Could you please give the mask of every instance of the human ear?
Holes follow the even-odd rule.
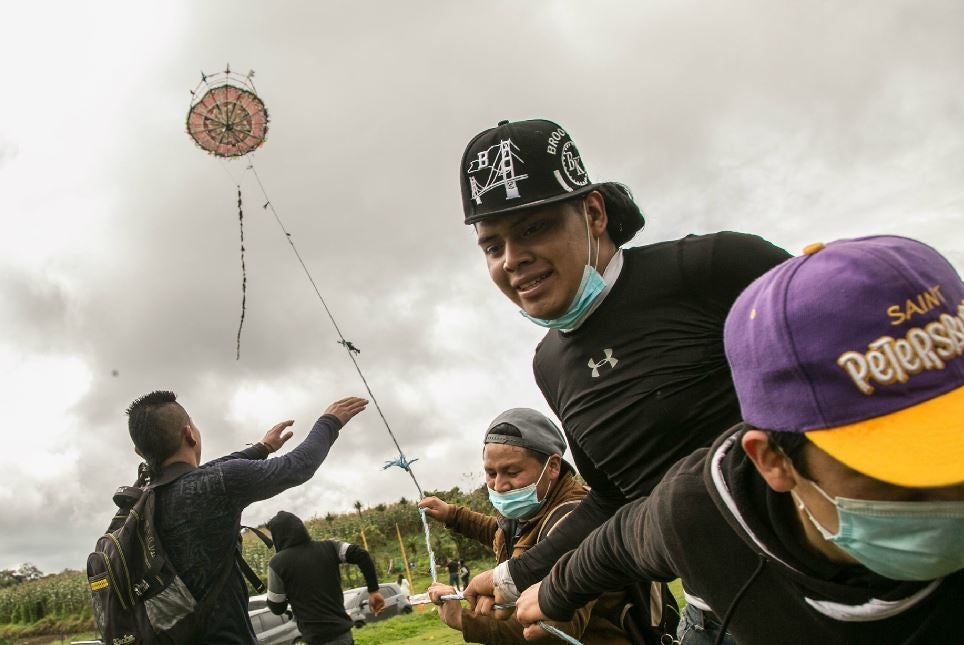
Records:
[[[561,472],[561,456],[557,455],[552,455],[549,460],[548,469],[548,473],[551,479],[557,479]]]
[[[197,439],[195,438],[193,430],[190,425],[185,425],[182,430],[182,435],[187,445],[193,448],[197,445]]]
[[[760,430],[751,429],[745,432],[741,439],[743,450],[771,489],[777,492],[788,492],[795,487],[797,483],[792,464],[788,458],[783,453],[770,443],[767,434]]]
[[[587,196],[584,201],[589,222],[590,229],[594,237],[598,238],[605,232],[608,222],[608,218],[603,197],[599,191],[592,191]]]

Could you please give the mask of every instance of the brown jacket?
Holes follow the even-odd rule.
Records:
[[[564,461],[562,473],[537,514],[525,521],[517,521],[478,513],[461,506],[451,505],[445,522],[446,526],[465,536],[486,544],[491,544],[499,563],[522,554],[551,532],[558,522],[567,516],[587,493],[586,489],[575,480],[571,467]],[[604,604],[617,615],[624,601],[623,593],[605,595],[579,609],[569,623],[554,623],[559,628],[579,639],[586,645],[621,645],[630,643],[621,629],[614,623],[593,612],[598,603]],[[462,631],[465,642],[490,644],[513,643],[527,643],[522,635],[523,627],[512,615],[507,621],[474,614],[468,609],[462,608]]]

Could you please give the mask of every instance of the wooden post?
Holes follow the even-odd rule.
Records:
[[[361,528],[360,531],[361,537],[363,544],[364,549],[369,552],[369,548],[368,546],[366,537],[363,528]]]
[[[397,522],[396,523],[396,531],[399,543],[407,579],[409,583],[410,588],[414,593],[414,587],[408,559]]]

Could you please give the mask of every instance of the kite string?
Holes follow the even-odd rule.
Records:
[[[358,363],[354,355],[358,350],[345,338],[323,296],[294,242],[291,234],[285,226],[269,197],[266,190],[254,165],[253,155],[249,154],[247,170],[251,171],[265,199],[264,208],[270,211],[283,233],[330,320],[343,346],[365,387],[370,399],[377,411],[396,448],[403,463],[410,464],[406,459],[404,453]],[[420,511],[420,515],[423,525],[433,581],[437,581],[437,574],[430,539],[430,531],[424,511]],[[403,468],[409,474],[419,493],[419,499],[425,498],[425,494],[409,465]]]
[[[437,582],[438,580],[434,553],[431,547],[429,526],[426,517],[426,509],[419,508],[419,512],[423,525],[427,549],[429,556],[430,571],[433,582]]]

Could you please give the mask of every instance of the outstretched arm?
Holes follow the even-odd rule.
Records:
[[[256,501],[269,498],[289,488],[303,483],[311,478],[326,457],[342,426],[366,407],[367,400],[355,397],[350,397],[331,404],[317,421],[305,440],[291,451],[283,456],[261,461],[256,461],[236,459],[219,463],[218,467],[222,469],[225,490],[246,505]],[[281,422],[267,434],[277,433],[279,441],[284,442],[282,431],[289,426],[289,422]]]

